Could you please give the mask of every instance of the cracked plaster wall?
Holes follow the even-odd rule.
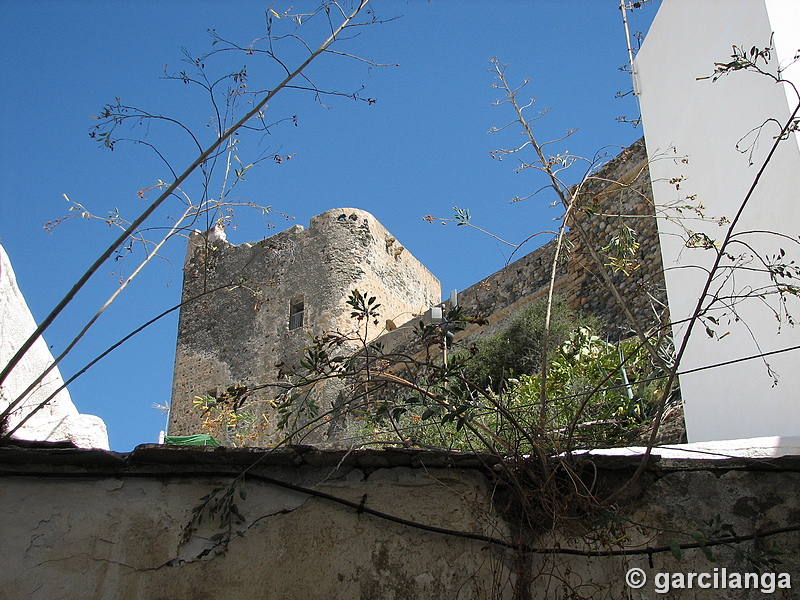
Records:
[[[512,598],[517,564],[515,554],[488,543],[415,529],[318,498],[250,479],[239,505],[247,520],[224,553],[209,551],[213,529],[202,525],[191,542],[178,551],[177,542],[194,506],[217,485],[232,477],[200,475],[204,469],[218,469],[236,457],[230,452],[150,449],[139,461],[122,457],[127,467],[103,476],[100,463],[70,462],[71,450],[39,458],[32,451],[0,452],[4,476],[0,490],[0,543],[2,550],[0,599],[67,600],[206,598],[300,600],[331,598],[343,600],[392,600]],[[635,495],[615,511],[606,526],[580,531],[590,520],[564,519],[560,528],[531,541],[541,547],[595,549],[643,548],[695,541],[692,532],[706,529],[705,522],[718,517],[742,535],[797,524],[800,514],[798,458],[790,458],[738,461],[727,466],[707,461],[663,461],[648,470]],[[313,489],[416,522],[509,540],[510,527],[496,514],[492,503],[497,493],[484,467],[422,467],[428,454],[399,451],[362,453],[358,455],[314,453],[255,468],[253,472]],[[731,571],[752,572],[753,542],[713,548],[715,562],[710,562],[701,550],[684,550],[681,563],[669,552],[613,558],[537,554],[530,556],[531,590],[533,598],[653,598],[655,573]],[[776,550],[781,563],[765,570],[790,573],[793,589],[774,597],[794,597],[800,576],[800,534],[789,532],[762,539],[762,548]],[[763,596],[750,590],[700,590],[696,588],[654,595],[668,600],[724,597],[736,600]],[[599,485],[609,491],[631,475],[638,457],[595,470]],[[643,568],[650,582],[638,591],[624,586],[624,575],[630,567]],[[108,465],[122,462],[109,452],[101,457]],[[240,451],[250,462],[259,455]],[[399,460],[416,466],[389,466]],[[467,465],[455,455],[456,464]]]
[[[0,516],[0,545],[3,549],[3,569],[0,599],[67,600],[202,598],[251,599],[256,591],[262,599],[305,600],[316,598],[409,600],[435,598],[492,598],[492,590],[506,586],[509,576],[501,555],[478,541],[458,540],[428,532],[416,531],[306,495],[256,483],[247,483],[247,499],[238,503],[248,519],[246,535],[233,539],[226,552],[192,561],[207,545],[198,539],[212,534],[206,529],[176,557],[176,542],[193,506],[217,483],[218,479],[134,478],[93,480],[9,478],[3,482]],[[379,469],[367,474],[361,469],[272,469],[272,475],[358,502],[366,495],[365,505],[431,525],[497,534],[497,520],[488,512],[489,490],[482,475],[458,470]],[[28,506],[23,512],[10,507]]]
[[[794,531],[763,538],[757,542],[750,541],[710,548],[714,560],[709,560],[701,549],[682,549],[680,563],[670,551],[644,555],[612,558],[600,557],[561,556],[557,558],[533,557],[533,570],[553,574],[533,582],[533,598],[570,598],[566,590],[577,590],[581,597],[678,600],[724,598],[730,600],[743,600],[757,598],[797,598],[800,587],[800,533]],[[737,535],[744,535],[795,525],[800,521],[800,499],[796,493],[800,486],[800,474],[796,465],[786,471],[772,472],[743,470],[740,465],[730,470],[710,465],[703,467],[696,463],[661,474],[655,482],[652,473],[640,487],[638,497],[614,513],[615,525],[607,530],[604,537],[598,533],[582,540],[574,533],[562,531],[541,540],[542,545],[593,548],[622,548],[620,544],[608,543],[618,539],[630,548],[664,547],[673,541],[683,544],[697,542],[696,531],[711,539],[708,522],[718,518],[720,523],[729,524]],[[766,572],[789,573],[792,588],[764,595],[759,589],[700,589],[696,584],[690,588],[657,591],[655,585],[656,574],[663,573],[720,573],[723,568],[728,572],[747,573]],[[625,573],[632,568],[641,568],[648,579],[641,589],[633,590],[625,584]],[[760,555],[756,548],[776,553],[779,564],[756,567],[750,560]]]

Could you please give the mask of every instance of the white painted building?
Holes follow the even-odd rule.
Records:
[[[782,76],[800,87],[800,63],[792,63],[800,46],[800,1],[794,0],[664,0],[634,64],[657,207],[701,203],[708,221],[697,220],[691,210],[667,211],[663,214],[683,217],[679,222],[660,218],[659,227],[675,344],[679,347],[687,334],[686,320],[693,314],[717,253],[714,248],[691,247],[723,242],[728,226],[722,219],[733,220],[782,128],[798,105],[798,95],[790,83],[777,84],[771,78],[754,72],[738,71],[712,81],[716,63],[730,63],[733,44],[744,49],[773,47],[766,70],[774,74],[783,66]],[[705,305],[712,308],[692,331],[680,368],[682,372],[800,345],[800,298],[787,293],[785,306],[759,257],[766,261],[785,250],[784,264],[791,260],[800,265],[800,147],[797,133],[792,133],[777,148],[736,225],[734,240],[714,277]],[[689,442],[768,436],[800,436],[800,349],[680,375]],[[800,280],[777,279],[778,284],[799,284]],[[799,323],[791,327],[785,310]],[[762,232],[779,232],[783,237]]]
[[[98,416],[79,414],[66,388],[57,392],[63,385],[63,380],[58,368],[53,369],[20,403],[15,403],[17,399],[41,373],[53,363],[54,359],[44,339],[40,337],[11,372],[0,389],[0,415],[13,403],[8,420],[9,429],[15,429],[23,420],[28,419],[11,436],[19,439],[45,441],[71,441],[79,447],[109,449],[109,443],[105,424]],[[18,286],[11,264],[2,246],[0,246],[0,366],[4,367],[27,339],[36,329],[36,323]],[[52,400],[47,399],[56,392]]]

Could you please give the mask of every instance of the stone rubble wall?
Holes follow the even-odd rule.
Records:
[[[633,313],[646,327],[656,327],[666,306],[666,298],[657,228],[644,141],[639,140],[610,161],[584,184],[575,213],[575,219],[585,231],[588,244],[582,242],[572,221],[557,266],[555,292],[565,296],[569,306],[599,317],[606,326],[606,334],[613,339],[629,336],[631,329],[618,303],[605,283],[589,250],[589,245],[601,254],[623,222],[635,231],[640,246],[635,256],[638,267],[629,275],[604,267]],[[489,326],[470,328],[457,339],[487,336],[495,332],[506,317],[526,305],[547,295],[557,240],[552,241],[459,293],[458,302],[467,315],[488,320]]]
[[[640,140],[621,153],[588,181],[581,193],[577,220],[586,232],[587,244],[583,243],[573,227],[568,238],[571,246],[566,294],[569,304],[598,316],[609,326],[615,337],[630,335],[631,329],[617,301],[602,279],[599,268],[591,258],[587,245],[604,255],[603,250],[623,225],[632,228],[640,245],[634,257],[636,268],[629,274],[606,267],[606,271],[633,314],[646,328],[658,325],[667,305],[656,218],[644,139]]]

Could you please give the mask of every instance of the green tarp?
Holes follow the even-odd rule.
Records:
[[[217,446],[221,446],[212,436],[205,434],[196,434],[198,435],[180,436],[167,436],[163,439],[165,444],[182,445]]]

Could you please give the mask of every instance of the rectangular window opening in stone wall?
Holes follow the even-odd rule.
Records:
[[[289,330],[291,330],[303,327],[304,315],[304,300],[303,296],[299,296],[292,299],[290,303]]]

